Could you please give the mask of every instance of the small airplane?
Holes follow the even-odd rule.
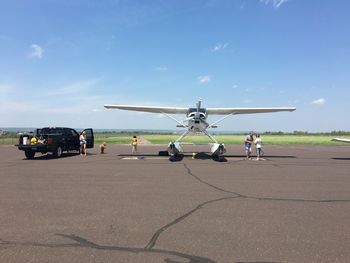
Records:
[[[103,106],[108,109],[115,109],[146,112],[156,113],[160,113],[170,118],[178,123],[177,127],[186,128],[186,130],[176,141],[168,143],[168,152],[171,161],[177,160],[179,156],[183,151],[180,141],[191,133],[203,133],[212,141],[210,150],[212,155],[212,158],[216,160],[223,160],[223,155],[226,151],[225,145],[223,143],[219,143],[215,138],[208,133],[207,129],[212,128],[217,128],[216,124],[233,115],[242,114],[265,113],[286,111],[291,112],[297,109],[294,107],[286,107],[264,108],[201,108],[201,101],[199,100],[196,104],[196,108],[174,107],[139,106],[133,105],[119,105],[107,104]],[[207,121],[208,115],[225,115],[225,116],[210,124]],[[186,119],[182,120],[183,121],[178,120],[169,114],[186,114]]]
[[[350,143],[350,139],[342,138],[333,138],[332,141],[343,142],[345,142]]]

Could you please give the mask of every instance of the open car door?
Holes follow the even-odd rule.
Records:
[[[93,129],[91,128],[87,128],[89,129],[84,129],[85,134],[87,143],[86,147],[89,148],[93,148],[94,146],[94,136]]]

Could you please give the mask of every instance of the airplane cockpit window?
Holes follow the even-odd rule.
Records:
[[[193,112],[197,112],[197,108],[189,108],[188,113],[189,114]],[[206,109],[205,108],[201,108],[200,107],[199,112],[206,113]]]
[[[197,110],[197,108],[190,108],[188,111],[187,116],[190,117],[195,117]],[[199,111],[199,118],[202,119],[206,119],[206,109],[204,108],[200,108]]]
[[[200,119],[206,119],[206,117],[204,113],[200,113]]]

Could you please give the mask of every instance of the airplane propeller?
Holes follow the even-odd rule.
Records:
[[[185,122],[195,119],[195,116],[190,116],[192,117],[189,117],[183,120],[182,122]]]

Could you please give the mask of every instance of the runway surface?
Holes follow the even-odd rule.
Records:
[[[106,154],[102,155],[95,148],[86,156],[68,154],[57,160],[49,156],[39,156],[33,160],[25,160],[23,152],[12,146],[0,146],[0,262],[127,262],[198,263],[227,262],[242,263],[312,262],[350,262],[350,147],[306,146],[265,146],[266,161],[244,161],[242,147],[234,146],[228,147],[227,162],[215,162],[203,154],[193,160],[190,153],[208,150],[203,146],[184,146],[189,155],[179,162],[169,162],[168,158],[155,155],[166,146],[139,146],[140,158],[129,158],[130,146],[108,145]]]

